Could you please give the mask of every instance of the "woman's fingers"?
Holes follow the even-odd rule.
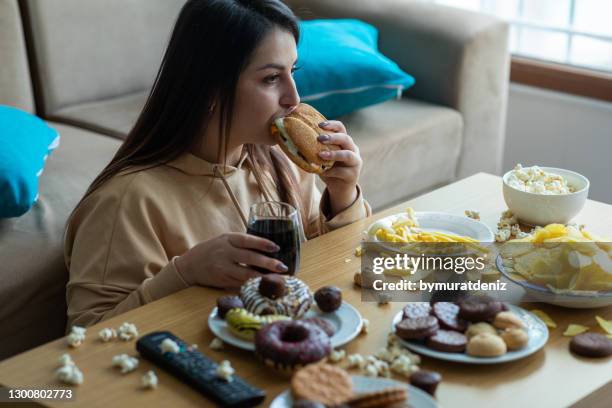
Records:
[[[273,242],[264,238],[258,237],[253,235],[242,233],[228,233],[224,235],[226,235],[230,244],[236,248],[252,249],[272,253],[276,252],[281,249]]]
[[[235,262],[243,263],[247,265],[260,267],[275,272],[287,272],[288,268],[280,261],[276,259],[263,255],[252,250],[244,249],[235,249],[231,251],[231,256]]]
[[[332,120],[329,120],[319,123],[319,127],[325,130],[341,133],[347,133],[347,131],[344,125],[341,121]]]
[[[351,136],[345,133],[332,133],[318,136],[318,141],[325,144],[332,144],[337,145],[343,150],[348,150],[358,152],[358,148],[354,142]]]
[[[247,279],[258,277],[263,275],[249,267],[244,267],[236,264],[229,267],[225,274],[227,278],[224,283],[226,288],[239,288]]]
[[[354,171],[350,168],[345,167],[341,166],[335,166],[325,172],[321,175],[326,179],[352,180],[354,179]]]
[[[346,166],[358,166],[361,162],[359,155],[355,152],[348,150],[339,150],[335,151],[324,151],[319,153],[320,157],[325,160],[332,160],[338,162],[342,162]]]

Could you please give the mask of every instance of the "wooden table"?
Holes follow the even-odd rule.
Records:
[[[207,326],[207,317],[214,306],[216,298],[225,292],[195,286],[89,328],[87,340],[79,349],[69,350],[63,338],[0,362],[0,384],[10,387],[61,387],[52,377],[61,353],[69,352],[84,374],[85,380],[83,385],[74,388],[77,403],[71,406],[101,407],[118,406],[175,407],[210,404],[202,396],[157,368],[160,385],[154,392],[140,389],[140,376],[153,365],[142,359],[138,370],[123,376],[110,366],[112,357],[120,353],[136,354],[134,341],[102,343],[95,339],[100,328],[119,326],[123,321],[135,322],[141,334],[156,330],[169,330],[190,343],[197,343],[202,351],[216,361],[229,359],[239,375],[267,391],[266,407],[275,396],[288,387],[288,380],[260,364],[251,353],[227,347],[224,351],[212,351],[207,347],[213,337]],[[549,313],[559,326],[550,332],[550,338],[545,348],[522,360],[495,366],[480,366],[449,363],[424,358],[421,367],[441,372],[444,377],[436,395],[442,407],[517,406],[557,407],[570,405],[583,400],[578,406],[593,406],[593,399],[609,406],[612,399],[612,363],[610,359],[590,360],[576,357],[568,351],[569,339],[561,334],[570,322],[596,327],[595,314],[612,319],[612,307],[595,310],[572,310],[542,304],[522,306],[529,309],[537,307]],[[505,210],[500,178],[485,174],[478,174],[407,202],[376,215],[308,242],[303,246],[301,278],[314,289],[331,283],[341,288],[346,300],[357,307],[371,323],[369,334],[360,336],[346,347],[348,353],[372,354],[385,344],[393,315],[403,307],[402,303],[392,303],[384,306],[360,301],[360,292],[353,285],[353,274],[360,269],[359,259],[354,256],[354,249],[359,245],[362,232],[374,219],[400,211],[410,206],[417,210],[441,211],[462,215],[465,209],[480,211],[482,220],[494,230],[501,211]],[[601,234],[612,232],[612,206],[590,200],[575,221],[586,224],[591,231]],[[65,402],[47,402],[47,406],[65,406]]]

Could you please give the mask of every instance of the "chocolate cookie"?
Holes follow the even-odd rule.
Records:
[[[502,303],[487,296],[473,296],[462,300],[459,304],[459,317],[470,322],[491,321],[502,309]]]
[[[431,307],[429,303],[425,302],[411,302],[406,305],[403,309],[403,319],[423,317],[430,315],[431,311]]]
[[[459,307],[455,303],[447,302],[438,302],[433,305],[433,315],[439,320],[440,326],[444,329],[452,330],[462,332],[466,330],[467,326],[467,322],[459,317]]]
[[[395,325],[395,327],[397,336],[406,340],[423,339],[433,335],[438,331],[439,327],[438,320],[433,316],[427,316],[423,317],[419,317],[412,319],[404,319]]]
[[[267,274],[262,276],[258,287],[260,294],[270,299],[277,299],[283,297],[287,293],[287,289],[286,282],[284,276],[277,274]]]
[[[467,343],[467,339],[465,335],[456,331],[442,330],[438,330],[437,333],[430,337],[427,341],[427,346],[438,351],[460,353],[464,351]]]
[[[420,370],[411,374],[409,379],[411,384],[416,387],[421,389],[433,396],[435,396],[435,392],[437,387],[441,380],[441,376],[438,372],[424,370]]]
[[[603,358],[612,355],[612,339],[609,338],[602,334],[596,333],[583,333],[572,338],[569,347],[572,352],[580,356],[596,358]]]
[[[400,406],[400,404],[405,402],[408,396],[406,388],[402,386],[397,386],[376,391],[360,394],[348,400],[347,405],[351,408],[380,408],[385,407]]]
[[[243,302],[241,301],[240,297],[236,296],[222,296],[217,299],[217,314],[220,318],[225,319],[225,316],[228,311],[234,308],[244,308]]]
[[[336,330],[335,326],[328,320],[323,318],[317,317],[312,317],[310,318],[302,319],[303,321],[311,323],[319,327],[330,337],[331,337],[335,334]]]
[[[341,305],[342,303],[342,294],[340,289],[334,286],[325,286],[315,291],[314,298],[317,305],[322,311],[327,313],[336,311]]]

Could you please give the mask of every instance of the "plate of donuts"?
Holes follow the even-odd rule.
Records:
[[[478,299],[468,302],[457,304],[453,302],[437,302],[431,305],[427,302],[414,302],[407,304],[405,308],[393,317],[392,330],[397,336],[401,345],[416,353],[441,360],[471,364],[493,364],[509,362],[527,357],[544,347],[548,339],[548,330],[544,322],[531,312],[514,305]],[[479,319],[478,313],[490,314]],[[465,316],[471,320],[464,319],[459,316]],[[498,304],[500,308],[495,310]]]

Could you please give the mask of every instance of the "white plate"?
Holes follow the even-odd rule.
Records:
[[[432,232],[440,232],[447,233],[469,237],[481,242],[495,242],[494,236],[490,229],[483,223],[468,217],[438,212],[415,212],[415,216],[422,230]],[[405,217],[406,213],[399,213],[382,218],[373,223],[368,227],[367,232],[370,241],[378,242],[374,229],[378,230],[384,226],[390,228],[393,222],[400,217]]]
[[[362,326],[362,317],[357,309],[348,303],[344,301],[339,309],[331,313],[324,313],[315,305],[305,314],[304,318],[317,317],[323,318],[331,322],[336,330],[335,334],[330,338],[331,342],[332,348],[336,348],[348,343],[352,340],[360,333]],[[255,347],[254,342],[242,339],[234,335],[230,330],[225,320],[217,316],[217,308],[215,307],[209,316],[208,321],[208,326],[215,335],[226,343],[242,349],[254,351]]]
[[[402,386],[408,388],[408,402],[400,407],[423,408],[435,408],[438,406],[436,401],[428,394],[420,389],[406,383],[386,378],[369,377],[354,375],[351,376],[353,383],[353,388],[356,393],[362,393],[378,391],[390,387]],[[271,403],[270,408],[291,408],[293,401],[290,390],[286,390],[275,398]]]
[[[530,355],[537,351],[545,345],[548,339],[548,330],[544,322],[534,314],[526,310],[514,305],[508,304],[509,310],[519,316],[525,325],[529,335],[529,341],[526,347],[522,349],[514,351],[509,351],[503,355],[498,357],[477,357],[471,356],[465,353],[453,353],[434,350],[417,341],[408,341],[399,339],[400,344],[409,349],[422,355],[442,360],[472,364],[492,364],[503,363],[516,360],[521,359]],[[395,325],[402,320],[403,311],[400,311],[393,319],[392,331],[395,332]]]

